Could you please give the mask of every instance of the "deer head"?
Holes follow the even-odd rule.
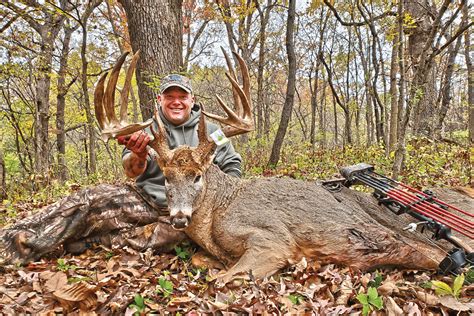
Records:
[[[121,95],[120,121],[116,117],[114,111],[114,94],[120,69],[128,53],[123,54],[114,67],[104,94],[104,83],[107,73],[99,79],[95,92],[95,111],[102,132],[102,136],[105,140],[123,135],[127,135],[150,126],[154,139],[148,144],[156,153],[155,158],[166,179],[165,184],[168,203],[173,227],[177,229],[185,229],[190,223],[193,211],[199,208],[206,188],[206,172],[213,162],[214,153],[217,146],[214,141],[210,140],[207,134],[206,121],[204,115],[221,122],[224,126],[221,131],[227,138],[254,130],[250,94],[250,81],[247,65],[237,53],[233,52],[238,62],[242,77],[243,86],[240,87],[229,57],[223,49],[223,52],[230,72],[225,75],[231,81],[235,111],[229,108],[220,97],[216,96],[217,100],[228,116],[224,117],[205,112],[200,118],[198,129],[199,147],[180,146],[171,151],[168,145],[165,129],[157,111],[154,116],[158,126],[157,132],[152,125],[152,120],[142,123],[131,124],[127,123],[127,104],[131,78],[138,59],[138,52],[133,56]]]

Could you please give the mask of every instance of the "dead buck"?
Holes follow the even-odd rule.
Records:
[[[159,116],[155,114],[158,130],[152,129],[154,138],[150,145],[157,154],[156,159],[166,178],[166,191],[173,228],[182,230],[195,242],[222,262],[229,269],[221,275],[222,282],[228,282],[236,275],[246,275],[251,270],[255,277],[260,278],[271,275],[289,264],[300,261],[304,257],[314,259],[322,263],[332,262],[364,270],[380,266],[394,265],[409,268],[435,269],[437,265],[436,259],[442,258],[443,252],[439,249],[390,229],[388,223],[393,219],[384,219],[376,203],[364,195],[359,195],[350,190],[344,190],[338,194],[333,194],[314,183],[286,178],[270,178],[243,180],[227,175],[212,163],[216,144],[207,138],[205,117],[201,116],[198,132],[200,144],[195,149],[184,145],[170,151],[165,135],[165,131]],[[228,137],[249,132],[253,129],[253,123],[250,90],[250,81],[247,66],[240,56],[234,53],[242,75],[243,87],[239,86],[236,74],[232,70],[230,59],[225,55],[231,74],[226,74],[232,86],[236,111],[231,110],[218,96],[218,101],[227,114],[226,118],[207,113],[204,114],[224,124],[223,133]],[[125,59],[123,55],[113,70],[104,98],[103,88],[104,76],[100,79],[95,95],[96,112],[105,137],[113,137],[129,133],[148,126],[150,122],[131,126],[126,124],[126,97],[122,96],[121,120],[116,120],[113,108],[113,94],[119,69]],[[125,80],[129,84],[136,60],[136,54]],[[127,93],[129,86],[123,88],[123,93]]]

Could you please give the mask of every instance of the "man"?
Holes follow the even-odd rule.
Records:
[[[176,73],[165,77],[162,81],[158,98],[160,105],[159,114],[167,132],[170,150],[182,145],[188,145],[194,147],[198,145],[197,131],[201,109],[196,104],[189,79]],[[126,146],[123,157],[123,164],[125,172],[129,177],[134,178],[138,177],[136,183],[159,205],[164,207],[167,205],[164,187],[164,177],[156,162],[148,153],[147,145],[150,140],[150,133],[140,131],[133,134],[129,137],[119,137],[118,142]],[[217,149],[214,162],[226,173],[237,177],[241,177],[241,156],[234,151],[233,145],[229,142]],[[217,125],[208,122],[208,135],[218,129]],[[155,130],[159,129],[155,121]]]
[[[186,238],[183,232],[176,231],[169,225],[163,174],[154,159],[150,154],[147,146],[152,136],[149,132],[140,131],[131,135],[118,137],[118,142],[126,147],[123,153],[123,164],[126,175],[136,179],[136,186],[124,185],[120,186],[104,184],[77,192],[41,210],[32,216],[18,222],[11,227],[0,231],[0,264],[27,263],[55,250],[61,245],[70,253],[81,253],[93,244],[100,243],[109,246],[129,246],[138,250],[149,248],[156,250],[165,250]],[[170,149],[183,145],[198,146],[197,130],[201,109],[196,103],[189,79],[181,75],[173,74],[163,78],[160,90],[158,112],[165,126]],[[225,172],[238,178],[241,174],[241,158],[229,142],[217,148],[214,162]],[[209,134],[218,129],[217,125],[210,123],[207,126]]]

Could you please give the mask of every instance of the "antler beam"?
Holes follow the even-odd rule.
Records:
[[[101,130],[102,138],[106,141],[110,138],[115,138],[119,136],[128,135],[145,128],[151,125],[154,120],[150,119],[145,122],[129,124],[127,121],[128,96],[131,85],[131,81],[139,56],[139,50],[133,56],[127,73],[124,85],[122,89],[120,101],[120,121],[115,114],[115,92],[120,70],[129,52],[124,53],[118,60],[113,68],[104,93],[105,80],[109,72],[104,73],[100,78],[96,86],[94,94],[94,99],[95,113]]]

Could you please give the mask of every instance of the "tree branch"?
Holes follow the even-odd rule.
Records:
[[[342,19],[335,8],[334,7],[330,2],[329,0],[323,0],[323,1],[326,5],[333,13],[337,20],[344,26],[363,26],[383,18],[387,16],[396,16],[397,14],[396,12],[390,11],[386,11],[380,15],[372,18],[370,21],[354,22],[347,22],[343,20]]]

